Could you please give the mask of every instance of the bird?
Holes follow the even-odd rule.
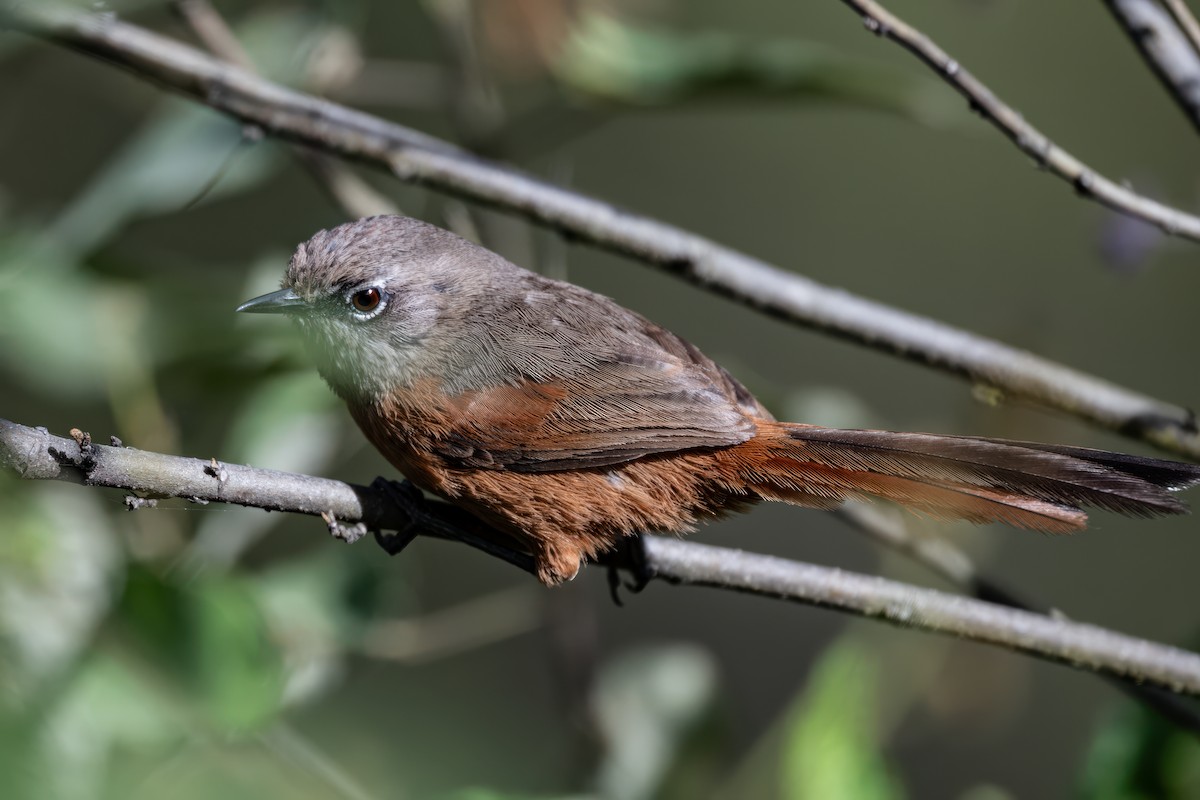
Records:
[[[318,232],[294,251],[279,290],[248,301],[237,311],[286,314],[294,320],[321,376],[343,401],[367,440],[415,486],[449,501],[513,540],[531,557],[538,579],[549,587],[573,578],[587,561],[642,532],[685,534],[701,523],[767,500],[829,510],[850,499],[883,499],[927,515],[1066,534],[1087,527],[1087,506],[1139,517],[1183,513],[1188,509],[1172,492],[1200,483],[1200,465],[1079,447],[968,436],[835,428],[779,421],[740,382],[691,343],[604,295],[520,268],[493,252],[417,218],[391,215],[364,218]]]

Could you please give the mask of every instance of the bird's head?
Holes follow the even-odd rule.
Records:
[[[440,228],[407,217],[381,216],[351,222],[317,234],[298,247],[289,264],[280,290],[249,300],[237,308],[238,312],[287,314],[297,322],[322,375],[340,396],[361,401],[375,399],[398,387],[410,385],[427,371],[451,333],[444,324],[449,317],[461,319],[468,314],[472,295],[477,293],[478,271],[463,270],[476,246]]]

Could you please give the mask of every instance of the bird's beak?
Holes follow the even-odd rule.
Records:
[[[254,298],[240,305],[236,310],[237,312],[260,313],[296,313],[307,307],[308,303],[302,298],[295,294],[291,288],[277,291]]]

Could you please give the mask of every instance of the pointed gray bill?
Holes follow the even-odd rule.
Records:
[[[293,313],[300,310],[308,305],[305,300],[295,294],[292,289],[283,289],[278,291],[263,295],[247,301],[239,306],[236,310],[237,312],[260,313]]]

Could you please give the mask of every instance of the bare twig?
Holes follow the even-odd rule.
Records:
[[[142,29],[103,17],[0,0],[0,26],[8,25],[126,67],[145,78],[174,89],[273,134],[358,159],[389,166],[399,177],[515,212],[579,239],[641,260],[784,319],[880,349],[1046,405],[1178,453],[1200,458],[1200,439],[1192,412],[951,326],[819,284],[670,225],[625,212],[610,205],[470,155],[439,139],[285,88],[218,62],[194,49]],[[1200,232],[1200,220],[1176,227],[1176,232]],[[1054,159],[1070,158],[1053,148]]]
[[[1200,32],[1194,18],[1183,3],[1164,0],[1171,11],[1169,15],[1155,0],[1104,0],[1110,11],[1149,65],[1195,127],[1200,131]]]
[[[987,643],[1110,676],[1158,686],[1180,694],[1200,696],[1200,655],[1092,626],[1005,607],[878,578],[723,548],[657,537],[646,537],[644,567],[655,577],[672,583],[710,586],[790,600],[885,620],[893,624]],[[364,523],[373,528],[407,528],[411,519],[380,490],[322,478],[93,444],[84,449],[81,443],[0,419],[0,465],[31,479],[59,479],[162,496],[194,498],[311,515],[331,514],[345,523]],[[439,524],[430,534],[455,540],[462,516],[459,509],[436,502]]]
[[[1044,615],[1063,616],[1058,611],[1040,607],[1021,598],[1011,590],[981,574],[969,556],[960,548],[942,537],[923,537],[915,534],[903,518],[893,510],[873,504],[854,502],[846,504],[833,513],[861,533],[916,562],[977,599]],[[1200,737],[1200,712],[1184,699],[1158,688],[1109,677],[1110,682],[1133,699],[1156,711],[1173,724]]]
[[[899,44],[935,71],[946,82],[967,99],[973,109],[991,123],[1040,166],[1068,182],[1081,196],[1093,199],[1120,212],[1146,220],[1168,233],[1200,241],[1200,218],[1138,194],[1102,175],[1057,145],[994,94],[989,88],[952,58],[927,36],[872,0],[840,0],[861,15],[868,30]]]
[[[345,213],[353,217],[399,213],[395,205],[345,166],[329,156],[301,145],[292,148],[296,156],[311,172]],[[206,48],[219,58],[249,73],[257,73],[257,69],[252,59],[223,18],[208,0],[174,0],[174,6]]]
[[[1163,0],[1164,4],[1188,39],[1196,53],[1200,55],[1200,24],[1187,5],[1183,0]]]
[[[257,734],[257,738],[273,753],[293,769],[309,775],[327,786],[335,796],[344,800],[377,800],[378,796],[368,791],[359,781],[359,777],[294,728],[284,723],[278,723]],[[388,796],[397,797],[393,786]]]
[[[174,0],[173,6],[208,50],[218,57],[248,72],[257,73],[258,71],[253,61],[232,30],[208,0]]]
[[[902,626],[937,632],[1001,646],[1091,671],[1128,678],[1152,665],[1154,677],[1145,674],[1143,681],[1181,694],[1200,695],[1200,655],[1148,642],[1089,625],[1027,612],[887,580],[814,565],[691,542],[654,537],[646,542],[647,557],[660,577],[676,583],[714,587],[781,598],[880,619]]]
[[[473,650],[535,630],[544,624],[545,612],[541,597],[534,586],[523,584],[517,587],[503,589],[459,603],[448,608],[420,615],[414,618],[381,620],[371,624],[364,634],[361,646],[363,654],[371,657],[413,664],[436,660]]]
[[[445,68],[438,64],[394,59],[371,59],[363,63],[359,71],[349,83],[331,88],[331,92],[340,102],[360,105],[381,106],[426,110],[442,108],[453,83]]]

